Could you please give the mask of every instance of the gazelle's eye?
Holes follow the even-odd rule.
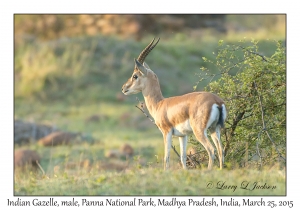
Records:
[[[133,79],[137,79],[139,77],[137,75],[133,75]]]

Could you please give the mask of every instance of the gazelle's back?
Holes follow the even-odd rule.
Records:
[[[156,124],[164,130],[166,131],[177,125],[181,124],[190,119],[191,119],[197,123],[201,123],[201,126],[205,128],[209,119],[212,107],[215,103],[219,108],[224,104],[223,100],[217,96],[211,93],[207,92],[193,92],[184,95],[166,98],[160,102],[160,105],[156,113]]]

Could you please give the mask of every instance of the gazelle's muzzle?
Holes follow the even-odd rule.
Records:
[[[122,87],[122,91],[124,94],[129,91],[127,90]]]
[[[123,94],[127,95],[128,91],[129,93],[129,88],[128,90],[129,86],[128,83],[125,83],[122,87],[122,89],[121,89],[123,93]]]

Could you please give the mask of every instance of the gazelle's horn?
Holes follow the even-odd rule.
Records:
[[[159,42],[160,38],[158,38],[157,42],[153,45],[152,45],[155,39],[155,37],[146,48],[142,51],[137,59],[137,61],[139,61],[142,65],[146,57],[150,52],[157,44]]]

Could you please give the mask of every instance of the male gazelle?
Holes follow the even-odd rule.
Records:
[[[220,137],[220,129],[224,126],[224,122],[226,117],[226,108],[223,100],[214,94],[206,92],[194,92],[179,96],[167,98],[163,98],[161,91],[158,78],[157,76],[144,61],[146,57],[157,44],[159,40],[154,44],[155,37],[150,44],[141,52],[138,58],[134,60],[135,64],[134,70],[132,75],[122,87],[122,92],[126,95],[134,94],[142,92],[148,110],[163,135],[165,148],[164,167],[165,169],[169,168],[169,158],[172,140],[172,136],[179,137],[181,157],[181,161],[184,169],[186,169],[186,154],[187,136],[193,133],[197,139],[204,147],[207,150],[209,157],[208,169],[212,169],[215,156],[214,153],[214,148],[207,137],[207,130],[209,129],[214,143],[217,149],[220,164],[220,168],[223,168],[224,160],[224,154]]]

